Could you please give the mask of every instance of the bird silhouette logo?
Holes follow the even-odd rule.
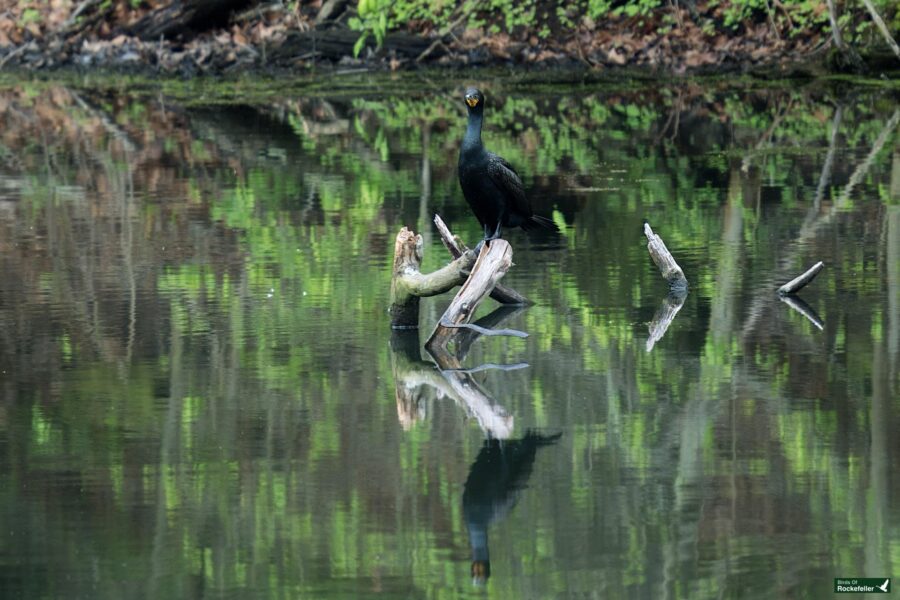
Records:
[[[887,593],[888,593],[888,589],[890,584],[890,579],[886,579],[882,585],[876,587],[882,591],[882,592]]]

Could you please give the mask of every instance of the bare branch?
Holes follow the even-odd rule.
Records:
[[[447,309],[427,342],[426,347],[444,348],[455,330],[450,326],[466,323],[472,318],[478,305],[490,292],[507,271],[512,263],[512,249],[507,241],[500,239],[495,239],[483,247],[470,275]]]
[[[900,47],[891,35],[884,21],[877,11],[871,0],[863,0],[864,3],[877,27],[887,43],[894,53],[896,57],[900,60]]]
[[[644,227],[644,233],[648,240],[648,249],[652,259],[672,289],[687,289],[687,281],[683,271],[669,251],[660,236],[654,233],[649,224],[645,222]]]
[[[468,251],[468,247],[461,241],[459,237],[452,234],[447,226],[439,215],[435,214],[434,219],[434,223],[440,234],[443,243],[454,258],[456,258]],[[513,305],[529,305],[530,301],[514,289],[508,287],[498,283],[491,293],[491,298],[502,304]]]
[[[778,293],[783,296],[795,293],[804,287],[812,281],[824,267],[824,263],[819,261],[804,273],[785,284],[778,289]]]

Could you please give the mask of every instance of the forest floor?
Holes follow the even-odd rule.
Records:
[[[457,21],[443,28],[414,20],[387,33],[379,47],[372,36],[357,46],[361,34],[348,26],[356,16],[356,3],[345,0],[258,3],[246,0],[84,0],[76,5],[69,0],[50,0],[46,2],[22,3],[0,12],[0,69],[40,71],[68,68],[179,76],[257,72],[303,72],[314,68],[399,70],[427,66],[514,66],[643,72],[666,75],[749,72],[781,77],[812,75],[834,68],[832,36],[822,25],[798,27],[787,12],[776,19],[759,16],[726,25],[725,4],[712,0],[682,4],[676,1],[643,14],[611,16],[598,23],[586,16],[570,15],[564,28],[558,21],[535,33],[534,28],[517,27],[508,32],[491,24],[490,18],[479,28]],[[900,64],[891,54],[869,54],[861,68],[880,74],[887,70],[897,71]],[[824,22],[820,12],[814,22]]]

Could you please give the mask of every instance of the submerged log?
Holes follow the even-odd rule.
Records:
[[[824,263],[820,260],[805,272],[782,286],[778,290],[778,294],[783,296],[785,295],[794,294],[812,281],[824,267]]]
[[[778,266],[774,276],[779,278],[788,276],[788,269],[794,264],[798,254],[812,238],[819,234],[822,229],[833,224],[842,214],[846,215],[849,207],[851,194],[856,185],[864,179],[876,157],[893,134],[895,129],[900,123],[900,107],[894,111],[882,130],[865,159],[857,165],[841,193],[835,197],[828,212],[805,221],[796,237],[788,243],[791,252],[785,252],[778,262]],[[753,331],[766,309],[766,305],[771,301],[770,290],[760,287],[747,313],[748,316],[742,328],[741,338],[745,339]]]
[[[439,321],[426,344],[426,348],[444,348],[460,324],[468,323],[480,303],[494,288],[496,284],[505,274],[512,264],[512,249],[507,241],[500,239],[496,239],[484,245],[469,276]]]
[[[687,290],[687,281],[683,271],[667,248],[661,237],[652,231],[649,223],[644,222],[644,233],[648,240],[648,250],[653,261],[660,270],[661,274],[668,282],[672,290]]]

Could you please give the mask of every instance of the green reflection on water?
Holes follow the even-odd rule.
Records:
[[[894,460],[900,336],[900,162],[892,101],[872,91],[849,98],[781,88],[746,90],[692,84],[611,90],[588,86],[518,91],[500,82],[490,99],[486,143],[519,167],[540,210],[566,225],[560,238],[511,235],[517,264],[506,280],[537,303],[503,325],[530,332],[529,339],[479,339],[465,363],[530,364],[527,370],[479,373],[473,380],[513,418],[515,439],[533,427],[564,435],[536,455],[525,479],[495,493],[505,506],[490,523],[491,576],[483,587],[472,586],[463,487],[482,449],[483,433],[451,398],[431,364],[392,349],[386,307],[393,236],[405,224],[424,234],[426,268],[442,265],[447,255],[430,229],[431,214],[439,211],[464,240],[476,241],[480,229],[461,201],[454,170],[464,111],[452,88],[399,94],[361,87],[355,94],[290,95],[259,105],[186,106],[152,97],[42,85],[6,88],[0,95],[0,158],[0,369],[2,376],[0,499],[7,533],[0,544],[0,589],[12,596],[173,597],[567,597],[822,597],[837,576],[889,576],[900,563]],[[669,329],[648,353],[647,328],[667,290],[648,258],[639,227],[647,217],[683,264],[691,290]],[[825,323],[822,330],[777,300],[771,290],[820,258],[828,268],[802,295]],[[423,303],[422,322],[427,334],[447,298]],[[836,158],[831,173],[822,173],[830,148]]]

